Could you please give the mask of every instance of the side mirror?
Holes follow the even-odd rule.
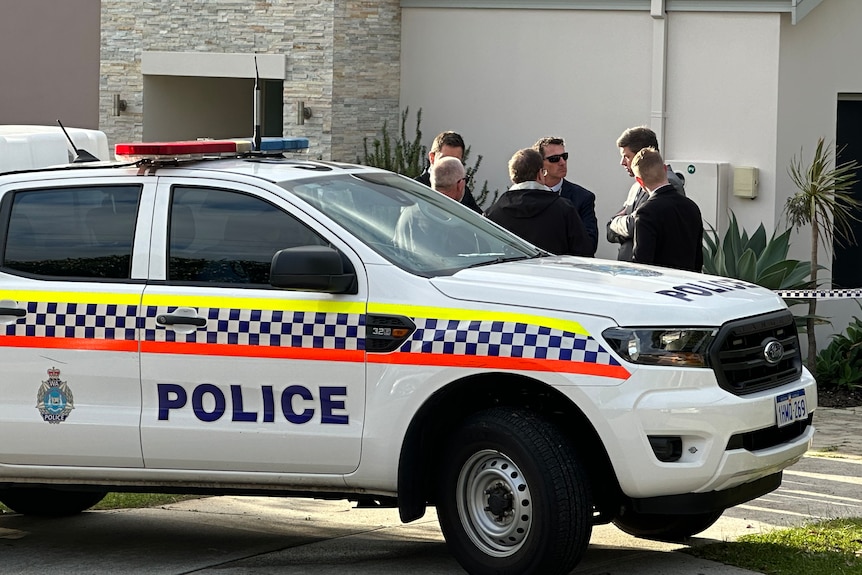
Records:
[[[356,274],[351,271],[345,271],[342,256],[337,250],[327,246],[299,246],[278,251],[273,257],[270,270],[270,284],[275,287],[293,290],[317,291],[327,293],[357,293]]]

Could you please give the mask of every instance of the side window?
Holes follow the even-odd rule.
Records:
[[[133,244],[141,186],[86,187],[47,189],[18,192],[13,196],[3,258],[4,268],[38,275],[89,278],[126,279],[130,277]]]
[[[306,245],[328,245],[326,241],[291,215],[261,199],[238,192],[207,188],[176,187],[172,192],[167,276],[169,280],[237,284],[268,284],[271,261],[275,253],[282,249]]]

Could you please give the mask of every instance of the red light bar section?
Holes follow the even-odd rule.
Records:
[[[226,154],[237,153],[237,143],[233,141],[221,140],[204,140],[200,141],[192,141],[115,144],[115,156],[154,157],[181,157],[195,155]]]

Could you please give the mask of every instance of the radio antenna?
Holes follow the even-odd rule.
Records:
[[[254,95],[254,124],[253,147],[255,151],[261,151],[261,92],[259,82],[259,76],[256,52],[254,56],[255,72]]]
[[[81,163],[88,162],[99,161],[101,160],[86,150],[77,148],[74,142],[60,120],[58,118],[57,123],[66,137],[76,155],[72,162],[73,163]]]

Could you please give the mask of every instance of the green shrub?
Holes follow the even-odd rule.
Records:
[[[836,387],[851,390],[861,387],[862,377],[862,320],[854,316],[844,333],[831,335],[831,342],[816,355],[816,366],[818,377],[818,384],[824,387]]]
[[[750,238],[747,232],[739,227],[735,214],[730,211],[730,224],[722,239],[718,239],[717,231],[710,227],[704,235],[703,257],[705,273],[743,280],[774,290],[808,289],[811,266],[810,262],[788,259],[790,228],[777,236],[775,231],[768,240],[762,223]]]
[[[416,122],[412,139],[408,140],[406,127],[410,108],[406,108],[401,115],[399,136],[394,138],[390,135],[387,121],[383,123],[380,138],[374,138],[369,149],[368,137],[363,139],[364,159],[357,157],[357,163],[382,168],[414,179],[423,172],[426,164],[427,148],[421,144],[422,135],[421,126],[421,107],[416,115]],[[468,145],[462,159],[466,168],[466,185],[473,191],[474,197],[479,206],[489,205],[496,201],[499,191],[489,192],[486,180],[478,194],[476,194],[474,180],[484,156],[478,155],[475,164],[471,167],[467,163],[471,149]]]
[[[762,223],[750,237],[748,233],[739,227],[735,214],[731,211],[729,226],[722,239],[711,226],[704,235],[703,256],[704,261],[703,272],[710,274],[738,279],[759,285],[772,290],[798,290],[811,289],[810,275],[812,263],[788,258],[792,227],[777,235],[775,230],[768,239]],[[808,316],[796,316],[797,328],[801,333],[805,332]],[[799,304],[806,300],[786,299],[787,306]],[[815,323],[827,323],[823,318],[815,317]]]
[[[381,132],[381,137],[374,139],[370,151],[367,137],[363,139],[364,155],[364,161],[357,158],[358,163],[381,168],[413,178],[417,177],[423,172],[427,148],[421,144],[422,133],[420,128],[421,120],[421,109],[417,112],[416,119],[415,134],[412,140],[408,141],[406,135],[406,124],[409,113],[409,107],[401,113],[400,136],[394,139],[390,136],[388,129],[388,122],[384,121]]]

